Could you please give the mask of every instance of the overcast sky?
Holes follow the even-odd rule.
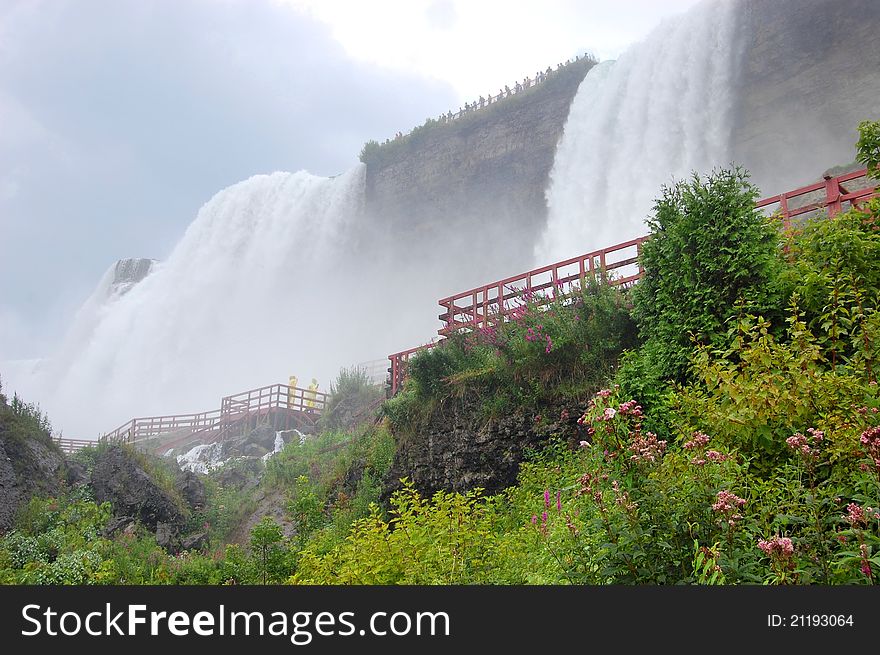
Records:
[[[505,0],[0,0],[0,303],[0,359],[42,356],[109,265],[121,257],[166,257],[202,204],[221,188],[257,173],[305,169],[320,175],[335,175],[354,165],[363,142],[407,130],[436,115],[577,54],[590,52],[602,59],[614,58],[662,19],[696,4],[697,0],[601,0],[522,2]]]

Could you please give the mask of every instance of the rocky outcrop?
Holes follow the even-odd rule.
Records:
[[[206,501],[206,494],[204,484],[197,474],[191,471],[181,471],[175,481],[175,488],[190,508],[196,510],[204,508]]]
[[[401,485],[400,478],[407,477],[421,494],[430,495],[437,491],[466,491],[479,487],[491,494],[514,484],[526,450],[544,445],[553,437],[566,438],[572,446],[581,436],[577,420],[586,409],[586,404],[558,403],[543,407],[540,413],[519,411],[495,420],[482,419],[479,398],[472,395],[462,399],[446,398],[432,414],[424,426],[413,435],[398,436],[398,446],[392,467],[384,485],[383,498],[387,499]]]
[[[150,476],[124,448],[118,446],[114,446],[107,449],[99,455],[92,470],[90,480],[96,502],[110,502],[116,516],[132,516],[149,529],[155,532],[160,523],[178,530],[183,522],[183,515],[180,509],[170,495],[156,484]]]
[[[543,83],[451,122],[424,129],[389,147],[394,152],[366,165],[365,185],[365,230],[360,248],[394,254],[387,263],[395,268],[418,263],[422,282],[440,281],[444,290],[518,271],[531,264],[533,246],[546,221],[547,209],[544,195],[560,137],[579,84],[594,63],[585,58],[568,66]],[[449,267],[450,258],[465,266]],[[425,289],[433,295],[441,290]]]
[[[11,460],[8,456],[2,443],[0,443],[0,533],[7,531],[12,525],[15,513],[19,503],[18,481]]]
[[[11,527],[18,508],[36,494],[43,495],[57,495],[60,490],[64,473],[64,459],[62,453],[52,444],[40,438],[25,438],[4,436],[4,426],[0,423],[0,535]]]

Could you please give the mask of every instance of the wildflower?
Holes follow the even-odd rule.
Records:
[[[707,435],[700,432],[694,432],[693,439],[689,441],[684,444],[684,449],[691,450],[705,447],[708,443],[711,438]]]
[[[794,551],[793,544],[790,538],[786,537],[774,537],[769,540],[762,539],[758,541],[758,547],[767,555],[771,557],[788,558],[792,556]]]
[[[860,506],[855,503],[850,503],[847,507],[847,514],[843,518],[849,522],[852,527],[864,527],[867,523],[864,511]]]
[[[724,455],[717,451],[713,450],[709,450],[705,453],[708,460],[719,463],[725,461],[730,458],[728,455]]]
[[[712,506],[712,510],[725,515],[725,519],[730,527],[734,527],[737,522],[743,517],[737,511],[746,505],[746,500],[741,498],[730,492],[723,490],[716,495],[716,501]]]
[[[547,334],[546,339],[545,353],[549,354],[551,352],[552,348],[552,341],[551,337]]]
[[[544,494],[544,500],[545,508],[549,508],[550,506],[550,494],[549,490],[545,489]]]
[[[637,433],[629,447],[629,449],[632,454],[630,458],[633,461],[638,462],[642,461],[654,463],[657,459],[661,458],[665,452],[667,445],[666,440],[657,440],[656,435],[651,432],[646,432],[644,438]]]
[[[561,492],[557,490],[556,501],[556,505],[557,511],[561,512],[562,507],[561,502]]]
[[[716,501],[712,506],[712,509],[717,512],[728,512],[737,508],[743,507],[746,503],[745,499],[740,498],[734,494],[725,490],[717,492]]]
[[[610,389],[603,389],[596,393],[596,396],[603,398],[610,396],[612,392]]]
[[[616,409],[609,407],[604,410],[603,416],[603,420],[607,421],[613,419],[616,414]]]
[[[871,567],[868,547],[866,543],[862,543],[860,546],[861,565],[860,570],[864,575],[870,579],[873,577]]]
[[[581,448],[585,448],[590,447],[590,443],[584,440],[579,441],[579,445]]]
[[[537,523],[537,515],[533,515],[531,519],[531,523],[534,525],[538,524]]]

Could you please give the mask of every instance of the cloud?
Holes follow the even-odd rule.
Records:
[[[65,329],[59,308],[75,307],[111,262],[125,256],[165,257],[199,208],[218,190],[255,173],[306,169],[321,175],[335,175],[355,165],[362,143],[371,138],[382,139],[453,106],[455,98],[450,86],[409,73],[390,72],[351,60],[323,23],[269,0],[159,2],[74,0],[46,2],[23,0],[0,7],[0,168],[0,278],[18,282],[4,286],[0,316],[19,315],[33,332],[59,335]]]

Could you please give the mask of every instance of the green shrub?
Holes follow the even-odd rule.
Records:
[[[778,283],[781,270],[778,229],[774,219],[766,219],[755,207],[758,191],[748,180],[748,173],[738,169],[715,171],[704,180],[695,174],[691,180],[664,187],[648,222],[652,238],[643,245],[640,260],[645,274],[634,290],[635,314],[649,359],[663,377],[681,381],[687,378],[693,339],[702,344],[720,345],[726,333],[725,322],[735,315],[737,304],[745,311],[762,315],[775,322],[780,316],[781,290]]]

